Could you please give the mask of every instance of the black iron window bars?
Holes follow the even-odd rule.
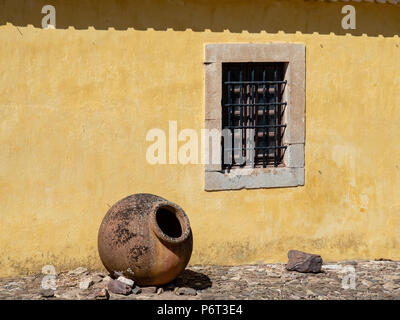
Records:
[[[281,142],[286,126],[283,122],[283,117],[287,104],[283,99],[283,94],[287,83],[284,79],[285,63],[223,63],[222,123],[223,133],[228,131],[228,135],[223,134],[223,149],[222,153],[224,168],[229,170],[234,167],[263,167],[272,166],[277,167],[281,165],[284,152],[287,147]]]

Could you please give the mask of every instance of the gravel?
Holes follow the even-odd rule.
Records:
[[[44,291],[41,286],[42,280],[45,275],[42,274],[9,278],[0,278],[0,299],[80,299],[84,300],[101,299],[130,299],[137,300],[160,299],[185,299],[207,300],[222,299],[247,299],[258,300],[262,299],[325,300],[371,299],[400,300],[400,261],[356,261],[324,263],[321,273],[301,273],[294,271],[287,271],[284,264],[274,264],[231,266],[192,266],[186,269],[184,273],[171,283],[163,286],[142,288],[134,286],[133,293],[128,292],[126,296],[103,291],[112,279],[104,273],[104,278],[98,279],[99,271],[84,271],[84,267],[72,271],[67,270],[56,274],[56,290]],[[81,289],[80,285],[84,280],[97,278],[87,289]]]

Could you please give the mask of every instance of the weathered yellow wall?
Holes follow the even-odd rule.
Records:
[[[400,124],[400,38],[400,6],[357,3],[357,29],[347,36],[340,26],[342,4],[295,1],[91,1],[51,1],[57,10],[57,30],[41,30],[41,8],[47,1],[0,1],[0,276],[40,271],[42,265],[53,264],[57,270],[84,265],[95,268],[102,266],[97,254],[97,231],[104,214],[113,203],[130,194],[144,192],[157,194],[181,205],[189,216],[194,234],[194,248],[191,264],[236,264],[260,262],[285,262],[288,249],[298,249],[321,254],[325,260],[361,258],[383,258],[400,259]],[[168,130],[168,120],[177,120],[179,128],[204,128],[204,81],[203,58],[205,43],[228,42],[271,42],[300,42],[306,44],[306,178],[304,187],[208,193],[204,191],[204,165],[148,165],[145,158],[146,150],[151,143],[145,141],[147,131],[153,128]]]

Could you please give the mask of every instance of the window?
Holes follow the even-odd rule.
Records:
[[[206,158],[205,175],[205,190],[209,191],[280,187],[292,187],[304,185],[305,107],[305,48],[304,44],[284,43],[270,43],[266,44],[207,44],[205,50],[205,126],[208,131],[219,132],[216,143],[212,143],[205,151]],[[210,161],[215,158],[219,161]]]
[[[229,170],[236,167],[249,167],[254,168],[272,166],[277,167],[283,165],[283,155],[286,148],[282,139],[286,126],[283,122],[283,115],[287,103],[282,99],[287,82],[284,78],[285,63],[222,63],[222,129],[229,129],[229,143],[222,141],[223,149],[222,157],[223,169]]]

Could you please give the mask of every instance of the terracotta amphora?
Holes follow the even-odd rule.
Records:
[[[133,280],[139,285],[162,285],[172,281],[184,270],[191,257],[193,241],[189,220],[184,211],[177,205],[153,194],[134,194],[123,199],[114,204],[107,212],[100,226],[98,237],[98,248],[100,257],[106,269],[115,277],[122,275]]]

